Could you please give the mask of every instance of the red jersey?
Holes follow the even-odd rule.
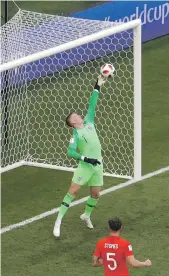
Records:
[[[94,254],[94,256],[102,258],[104,268],[105,276],[129,276],[128,268],[126,262],[126,257],[129,256],[133,255],[132,251],[132,247],[128,241],[121,238],[122,237],[114,236],[109,236],[97,242],[96,248]]]

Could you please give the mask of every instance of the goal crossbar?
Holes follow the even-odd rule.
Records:
[[[16,67],[24,65],[43,58],[57,54],[73,48],[76,47],[80,46],[87,43],[92,42],[101,38],[107,37],[114,34],[125,31],[130,29],[134,29],[135,28],[141,24],[141,19],[137,19],[117,26],[114,26],[105,30],[89,35],[83,37],[55,47],[24,57],[17,60],[14,60],[0,65],[0,72],[3,72],[7,70],[16,68]]]

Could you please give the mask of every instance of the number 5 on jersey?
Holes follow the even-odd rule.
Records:
[[[109,263],[108,268],[113,271],[114,270],[117,268],[117,263],[115,259],[114,260],[115,253],[108,253],[106,254],[107,258],[107,261],[111,261],[112,262],[111,266]]]

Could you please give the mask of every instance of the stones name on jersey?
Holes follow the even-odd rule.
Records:
[[[105,243],[104,248],[109,248],[118,249],[118,244],[113,244]]]

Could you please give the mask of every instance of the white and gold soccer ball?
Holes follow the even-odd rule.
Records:
[[[100,72],[104,78],[114,77],[113,76],[115,71],[115,67],[111,64],[103,64],[101,67]]]

